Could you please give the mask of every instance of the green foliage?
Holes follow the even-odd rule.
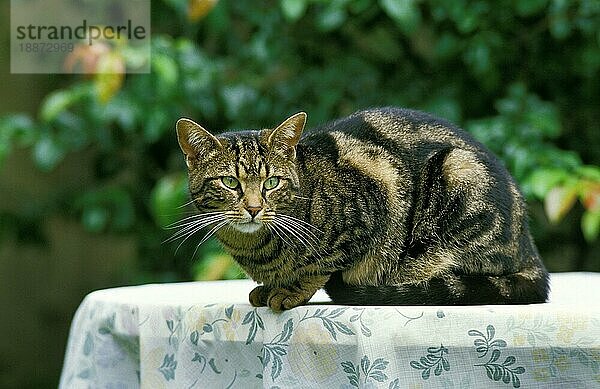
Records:
[[[60,200],[63,212],[76,215],[90,232],[130,232],[139,238],[141,268],[152,274],[167,274],[176,268],[178,277],[191,278],[195,269],[206,274],[205,264],[217,255],[213,243],[196,250],[191,238],[175,253],[178,243],[160,245],[172,233],[162,228],[185,215],[185,168],[175,140],[174,123],[181,116],[191,117],[212,131],[273,125],[300,109],[309,113],[309,126],[370,106],[397,105],[427,110],[462,125],[501,157],[522,186],[529,199],[544,202],[549,219],[557,223],[579,201],[584,211],[581,226],[587,240],[596,240],[600,229],[600,110],[600,3],[593,0],[477,1],[405,0],[280,0],[277,8],[267,1],[205,1],[165,0],[153,3],[152,74],[129,74],[123,79],[109,73],[89,79],[73,78],[68,86],[47,94],[35,119],[18,113],[0,118],[0,162],[16,147],[27,147],[40,170],[50,172],[76,152],[85,150],[95,159],[95,184]],[[121,46],[111,59],[123,63],[139,63],[139,54]]]

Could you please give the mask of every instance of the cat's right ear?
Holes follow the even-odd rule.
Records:
[[[222,148],[222,145],[217,138],[198,124],[189,119],[182,118],[177,121],[176,126],[177,136],[180,147],[185,156],[188,168],[191,167],[193,160],[197,159],[211,150],[215,148]]]

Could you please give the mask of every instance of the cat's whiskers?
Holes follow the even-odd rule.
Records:
[[[293,227],[284,222],[278,221],[277,223],[282,229],[286,231],[299,242],[307,249],[311,251],[320,256],[319,252],[309,240],[301,233]]]
[[[267,229],[279,237],[281,241],[285,244],[289,246],[293,246],[293,241],[288,241],[288,238],[284,232],[280,230],[280,228],[274,223],[273,223],[268,222],[264,224]]]
[[[205,216],[201,218],[196,218],[183,222],[179,223],[175,226],[170,228],[179,228],[179,231],[173,234],[172,238],[176,238],[184,234],[188,231],[196,227],[207,223],[211,223],[214,221],[224,218],[223,215],[218,214],[216,215]]]
[[[282,228],[278,226],[275,220],[276,212],[271,210],[266,211],[262,218],[262,221],[269,231],[273,233],[278,236],[283,243],[288,246],[294,246],[293,240],[287,240],[290,239]]]
[[[307,226],[313,227],[316,231],[322,232],[319,229],[306,222],[300,223],[300,219],[295,218],[288,215],[277,213],[274,218],[274,224],[279,226],[307,248],[311,250],[320,257],[320,253],[317,248],[319,239]]]
[[[219,211],[214,211],[201,214],[198,214],[187,217],[166,227],[172,229],[179,228],[179,230],[169,238],[162,242],[165,243],[171,242],[181,238],[183,239],[176,248],[175,252],[177,252],[184,242],[190,238],[193,235],[205,228],[216,223],[222,227],[224,225],[228,223],[227,216],[227,212]],[[197,247],[206,241],[215,231],[214,226],[209,233],[204,237]]]
[[[191,200],[177,207],[177,209],[180,209],[192,204],[197,200],[195,199],[191,199]]]
[[[223,217],[219,217],[189,226],[175,234],[172,237],[165,241],[165,243],[177,240],[178,239],[184,237],[184,238],[180,243],[177,248],[176,252],[180,248],[182,244],[192,236],[204,228],[208,226],[217,222],[222,221]]]
[[[295,198],[309,201],[312,199],[306,197],[300,196],[294,194],[294,195],[291,196],[295,199],[297,199]]]
[[[201,245],[206,241],[220,229],[226,225],[229,224],[229,220],[224,220],[213,226],[213,227],[203,238],[198,244],[197,247]]]
[[[172,229],[179,228],[183,226],[189,224],[190,220],[206,218],[206,217],[214,215],[219,215],[224,213],[221,211],[213,211],[215,212],[199,213],[201,214],[195,213],[190,216],[188,216],[182,219],[172,223],[164,227],[164,228],[168,229]]]
[[[292,225],[299,230],[304,233],[309,240],[317,246],[320,239],[315,233],[324,234],[321,230],[311,224],[304,221],[300,219],[287,215],[283,214],[279,214],[288,224]],[[312,231],[311,228],[315,230],[315,232]]]

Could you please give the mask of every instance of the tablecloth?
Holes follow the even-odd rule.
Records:
[[[250,280],[143,285],[95,291],[84,298],[73,319],[59,388],[321,388],[463,388],[474,387],[529,388],[600,387],[600,273],[562,273],[551,275],[551,301],[544,304],[504,306],[412,306],[356,307],[331,305],[324,293],[317,293],[310,304],[277,314],[266,308],[254,308],[247,303],[247,294],[256,285]]]

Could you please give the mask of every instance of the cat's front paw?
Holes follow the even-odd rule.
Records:
[[[276,288],[270,291],[267,301],[268,306],[275,311],[281,311],[293,308],[306,303],[312,296],[312,294],[309,295],[305,293],[299,292],[293,292],[283,288]]]
[[[259,307],[266,306],[268,300],[270,288],[263,286],[257,286],[250,292],[249,296],[249,300],[252,306]]]

